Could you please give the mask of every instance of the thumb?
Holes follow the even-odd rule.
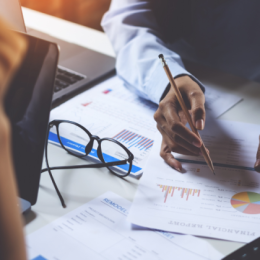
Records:
[[[259,144],[256,156],[256,162],[254,166],[255,170],[260,171],[260,135],[259,137]]]

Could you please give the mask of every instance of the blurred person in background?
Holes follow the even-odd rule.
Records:
[[[182,59],[184,59],[244,77],[251,80],[260,82],[260,35],[257,29],[260,25],[260,18],[259,14],[260,0],[199,0],[195,1],[189,0],[112,0],[110,9],[103,18],[102,25],[112,44],[117,56],[116,72],[124,81],[126,86],[142,97],[158,104],[159,107],[154,116],[157,123],[157,127],[163,137],[160,155],[170,166],[181,172],[182,164],[174,158],[171,152],[189,155],[200,155],[201,140],[185,126],[187,122],[181,110],[173,89],[170,85],[158,56],[161,52],[165,57],[176,83],[190,111],[194,126],[199,130],[204,130],[206,116],[204,104],[205,103],[204,88],[200,81],[185,69]],[[260,147],[256,157],[255,169],[260,170]]]
[[[4,98],[7,87],[13,75],[20,64],[26,50],[26,40],[16,33],[10,30],[6,23],[0,18],[0,259],[7,260],[26,260],[26,254],[23,230],[23,225],[20,210],[18,203],[18,196],[13,165],[11,153],[11,133],[10,124],[4,110]]]

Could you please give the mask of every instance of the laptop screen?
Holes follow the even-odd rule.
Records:
[[[7,92],[5,99],[5,106],[6,112],[10,120],[12,128],[12,145],[13,159],[19,192],[19,196],[32,204],[36,203],[39,185],[40,175],[41,170],[48,124],[53,92],[53,88],[57,65],[59,53],[57,45],[28,35],[23,35],[27,38],[29,45],[28,51],[23,62],[12,81]]]

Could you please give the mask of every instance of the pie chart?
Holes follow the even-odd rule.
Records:
[[[234,195],[231,199],[231,203],[232,207],[241,212],[247,214],[260,214],[260,194],[253,192],[242,192]]]

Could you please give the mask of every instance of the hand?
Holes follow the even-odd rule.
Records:
[[[2,101],[6,88],[13,74],[16,70],[20,63],[26,50],[26,42],[24,38],[15,32],[10,30],[6,23],[0,18],[0,29],[1,27],[0,34],[0,102]]]
[[[171,87],[165,98],[160,102],[158,110],[155,112],[154,117],[157,123],[157,127],[163,138],[160,155],[170,166],[180,171],[182,170],[182,166],[180,162],[175,159],[171,153],[172,152],[188,155],[201,155],[200,150],[202,143],[199,137],[188,129],[186,126],[187,121],[179,104],[173,88]],[[189,110],[194,126],[199,130],[203,130],[205,125],[205,110],[204,106],[205,100],[204,94],[198,84],[188,76],[183,76],[175,79],[176,84],[180,91],[187,107]]]
[[[259,138],[259,143],[258,150],[256,156],[256,162],[254,166],[255,170],[260,172],[260,135]]]

